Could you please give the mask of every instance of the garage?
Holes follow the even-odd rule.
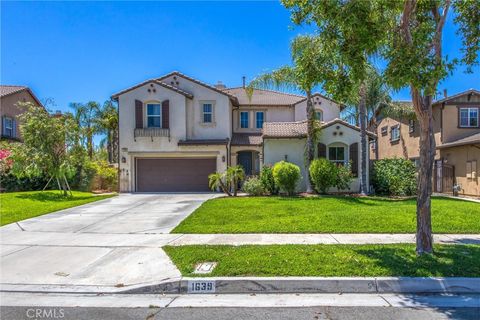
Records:
[[[208,175],[216,171],[216,158],[136,158],[136,192],[201,192],[210,191],[208,187]]]

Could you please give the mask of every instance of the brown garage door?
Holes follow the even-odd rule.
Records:
[[[209,191],[208,184],[208,175],[216,171],[216,158],[201,159],[183,158],[136,158],[136,192],[179,192],[202,191]]]

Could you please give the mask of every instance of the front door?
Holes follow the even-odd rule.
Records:
[[[252,175],[253,165],[252,152],[248,151],[243,151],[245,152],[238,152],[238,156],[237,160],[238,164],[242,166],[245,172],[245,175]]]

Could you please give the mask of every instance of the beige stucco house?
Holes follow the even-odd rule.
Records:
[[[306,100],[304,96],[268,90],[255,90],[250,98],[243,87],[227,88],[221,83],[213,86],[178,72],[172,72],[162,77],[148,80],[113,95],[119,104],[120,188],[121,192],[157,192],[208,191],[208,174],[217,171],[222,172],[229,166],[241,164],[248,175],[258,174],[263,164],[271,164],[285,159],[302,167],[303,179],[297,190],[304,190],[307,177],[304,167],[304,153],[306,130]],[[360,133],[358,128],[339,119],[341,105],[318,93],[313,96],[316,115],[323,128],[318,147],[318,154],[338,163],[351,162],[355,177],[350,190],[355,193],[359,188]]]
[[[0,85],[0,119],[1,117],[0,128],[1,138],[4,139],[14,141],[21,141],[22,139],[19,128],[20,122],[17,117],[25,111],[18,106],[18,102],[30,102],[37,105],[42,106],[42,104],[28,87],[13,85]]]
[[[455,185],[460,194],[480,197],[480,183],[477,172],[480,165],[480,91],[472,89],[433,102],[433,112],[434,134],[436,145],[434,184],[434,192],[452,193]],[[404,119],[394,119],[389,117],[379,119],[377,126],[377,142],[372,144],[371,157],[377,159],[400,157],[417,161],[419,157],[419,130],[417,121]]]

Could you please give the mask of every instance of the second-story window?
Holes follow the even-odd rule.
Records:
[[[323,112],[320,110],[316,110],[315,113],[315,120],[322,121],[323,121]]]
[[[249,112],[245,111],[241,112],[240,113],[240,127],[243,128],[248,128],[249,126]]]
[[[202,105],[203,119],[203,123],[212,123],[213,121],[213,105],[210,103],[205,103]]]
[[[159,104],[147,104],[147,127],[150,128],[156,128],[154,127],[160,128],[162,123],[161,118],[161,105]]]
[[[479,108],[460,108],[459,113],[459,126],[462,127],[478,127],[479,125]]]
[[[258,129],[262,129],[264,121],[264,117],[265,113],[262,111],[258,111],[260,112],[256,112],[256,128]]]
[[[400,138],[400,126],[398,125],[396,125],[391,127],[390,137],[390,141],[393,142],[398,141]]]

